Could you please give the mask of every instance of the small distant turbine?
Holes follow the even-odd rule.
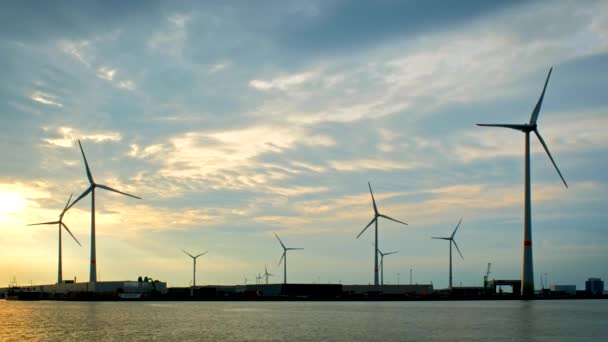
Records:
[[[544,149],[566,188],[568,187],[566,182],[555,162],[544,140],[538,130],[537,121],[541,108],[547,86],[553,68],[551,68],[546,79],[541,95],[531,115],[529,123],[519,124],[477,124],[478,126],[508,128],[520,131],[525,134],[525,147],[524,184],[525,188],[524,221],[523,265],[521,288],[521,296],[526,298],[533,297],[534,293],[533,256],[532,250],[531,221],[531,192],[530,169],[530,133],[534,132]]]
[[[284,284],[287,284],[287,251],[292,250],[303,250],[303,248],[287,248],[283,243],[276,233],[275,234],[276,238],[277,238],[281,245],[284,251],[278,264],[279,266],[283,260],[284,266]]]
[[[383,268],[384,264],[383,265],[383,260],[385,256],[395,254],[399,252],[397,251],[396,251],[384,253],[380,250],[378,248],[378,253],[380,254],[381,258],[380,264],[381,274],[381,285],[384,285],[383,278],[384,272]]]
[[[461,224],[462,218],[461,218],[458,223],[450,237],[432,237],[432,239],[436,239],[447,240],[449,241],[449,289],[452,289],[452,243],[455,246],[462,259],[464,259],[459,249],[455,240],[454,239],[456,232]]]
[[[209,251],[206,251],[195,256],[192,255],[184,250],[182,250],[182,251],[193,259],[193,278],[192,283],[191,296],[193,296],[195,287],[196,287],[196,266],[197,258],[206,254]]]
[[[71,194],[64,208],[59,216],[58,221],[44,222],[42,223],[28,224],[28,226],[41,225],[47,225],[58,224],[58,284],[62,284],[62,226],[79,245],[80,247],[81,245],[80,243],[71,232],[65,223],[62,221],[64,216],[68,209],[72,196]]]
[[[90,185],[77,199],[68,206],[68,210],[88,194],[91,193],[91,244],[90,267],[90,282],[97,282],[96,250],[95,229],[95,189],[98,188],[114,192],[137,199],[141,199],[142,198],[119,191],[102,184],[95,183],[92,176],[87,160],[79,140],[78,143],[81,151],[85,166],[87,177]]]
[[[379,213],[374,197],[370,182],[368,184],[372,200],[374,212],[374,217],[362,231],[357,236],[357,240],[361,236],[366,229],[374,223],[375,223],[374,262],[374,286],[378,286],[379,283],[378,270],[378,218],[381,217],[407,226],[407,223],[400,221],[383,214]]]
[[[274,274],[269,273],[267,269],[267,267],[265,264],[265,271],[263,275],[265,278],[266,285],[270,284],[269,283],[269,277],[274,276]]]
[[[396,251],[384,253],[379,249],[377,249],[381,257],[380,260],[380,284],[383,285],[384,285],[383,280],[383,276],[384,272],[383,267],[383,260],[385,256],[395,254],[399,252],[397,251]]]

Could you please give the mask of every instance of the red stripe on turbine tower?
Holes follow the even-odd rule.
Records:
[[[532,242],[530,241],[524,241],[524,247],[528,247],[532,246]]]

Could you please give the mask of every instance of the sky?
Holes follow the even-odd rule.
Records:
[[[490,279],[520,279],[523,236],[523,134],[518,131],[477,127],[475,123],[527,123],[550,67],[554,67],[537,124],[569,186],[566,190],[537,139],[531,138],[532,226],[536,288],[545,273],[549,284],[575,284],[582,290],[587,277],[608,278],[607,260],[608,176],[608,3],[604,1],[421,1],[285,1],[72,1],[4,3],[0,12],[0,259],[0,284],[54,284],[57,271],[57,226],[25,226],[56,219],[71,193],[78,197],[89,185],[76,139],[80,139],[96,182],[142,197],[138,200],[98,189],[96,199],[98,280],[133,280],[142,275],[168,282],[168,286],[188,286],[192,279],[192,260],[180,250],[195,254],[208,251],[197,263],[197,284],[251,284],[266,264],[274,282],[282,281],[281,248],[273,233],[277,233],[288,247],[305,248],[288,254],[289,282],[361,284],[373,283],[373,229],[355,237],[374,216],[367,181],[371,182],[380,212],[408,223],[407,227],[381,219],[379,226],[379,246],[382,251],[399,251],[385,258],[385,284],[408,283],[411,268],[414,282],[448,286],[448,243],[431,236],[448,236],[462,217],[456,240],[464,258],[454,254],[454,285],[481,286],[488,262],[492,263]],[[89,279],[90,199],[86,197],[66,213],[64,220],[83,247],[63,234],[63,278]]]

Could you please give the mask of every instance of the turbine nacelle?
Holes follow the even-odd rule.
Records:
[[[491,127],[508,128],[518,130],[528,134],[531,132],[534,132],[544,149],[566,188],[569,188],[564,178],[556,164],[544,140],[540,134],[537,125],[537,121],[541,108],[548,82],[551,75],[552,67],[549,72],[540,97],[531,115],[530,122],[523,124],[477,124],[478,126],[487,127]]]
[[[368,182],[368,184],[370,192],[372,198],[372,202],[374,211],[374,217],[364,228],[357,236],[357,240],[363,233],[368,228],[381,217],[404,225],[409,225],[406,223],[398,220],[388,216],[380,213],[378,210],[373,193],[370,182]]]
[[[81,244],[73,234],[65,223],[63,223],[63,218],[65,214],[70,207],[70,201],[72,197],[72,194],[71,194],[64,208],[60,214],[58,220],[56,221],[45,222],[32,224],[28,224],[27,226],[41,225],[45,225],[58,224],[59,226],[64,228],[70,235],[79,246],[83,246]]]

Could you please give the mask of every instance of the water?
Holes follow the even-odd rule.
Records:
[[[224,340],[241,341],[372,341],[376,340],[399,341],[593,341],[608,340],[608,300],[563,300],[559,301],[532,301],[394,302],[121,302],[62,302],[46,301],[34,302],[0,301],[0,340],[101,340],[220,341]]]

